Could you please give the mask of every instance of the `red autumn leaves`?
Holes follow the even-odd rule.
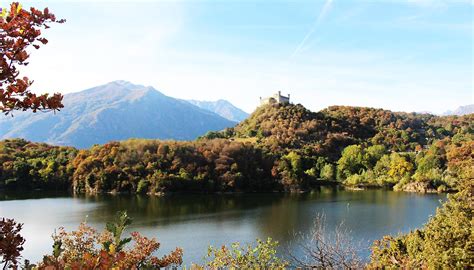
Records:
[[[19,3],[14,2],[10,5],[10,9],[0,11],[2,15],[0,18],[0,111],[7,114],[14,110],[21,110],[25,111],[30,109],[34,112],[38,111],[53,110],[57,110],[63,107],[62,102],[63,96],[58,93],[52,95],[46,94],[37,95],[31,92],[29,88],[33,82],[26,77],[20,77],[19,66],[27,66],[29,55],[27,51],[33,47],[37,49],[42,45],[46,44],[48,40],[41,37],[41,29],[47,29],[49,23],[62,23],[66,20],[57,20],[54,14],[50,13],[47,8],[41,11],[31,7],[29,11],[22,8]]]

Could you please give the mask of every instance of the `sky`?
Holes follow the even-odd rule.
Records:
[[[60,18],[68,20],[65,24],[56,24],[43,32],[50,42],[40,49],[31,52],[30,65],[21,72],[35,81],[32,88],[37,92],[75,92],[117,80],[123,80],[154,87],[165,94],[176,98],[206,100],[226,99],[250,113],[258,106],[260,96],[268,96],[279,90],[284,94],[291,93],[292,102],[301,104],[314,111],[333,105],[369,106],[397,111],[426,111],[438,113],[474,102],[473,0],[379,0],[263,1],[204,1],[187,1],[23,1],[24,6],[47,7]]]

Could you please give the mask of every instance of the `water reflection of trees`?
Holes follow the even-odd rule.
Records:
[[[354,240],[367,248],[371,241],[390,232],[406,230],[420,225],[427,220],[426,209],[434,209],[437,204],[436,200],[420,200],[420,194],[411,194],[380,190],[358,191],[343,191],[323,188],[309,193],[283,197],[278,203],[272,204],[268,211],[263,211],[258,217],[258,228],[260,235],[269,236],[280,241],[283,249],[292,249],[295,233],[306,233],[310,231],[318,214],[324,214],[328,229],[334,228],[343,222],[345,227],[351,230]],[[368,251],[361,251],[364,257]]]
[[[135,220],[134,225],[142,228],[171,227],[175,225],[185,223],[206,223],[223,224],[230,221],[237,225],[251,225],[260,237],[271,237],[281,242],[283,246],[290,246],[295,233],[300,232],[304,233],[311,230],[315,217],[319,214],[325,214],[328,228],[334,227],[343,222],[352,230],[357,240],[366,239],[398,228],[405,229],[404,221],[418,218],[414,207],[424,208],[430,200],[420,200],[417,195],[380,190],[358,191],[342,191],[335,188],[321,188],[305,194],[172,194],[161,197],[136,195],[104,195],[79,197],[85,203],[94,203],[98,205],[89,214],[88,220],[95,223],[104,223],[112,218],[115,212],[126,209]]]
[[[116,212],[120,210],[127,210],[132,218],[136,220],[135,224],[142,226],[153,226],[160,225],[165,226],[193,220],[206,219],[211,219],[214,221],[226,221],[230,219],[240,219],[247,215],[251,215],[253,210],[275,204],[282,200],[285,195],[279,194],[222,194],[218,195],[212,194],[171,194],[163,197],[135,195],[111,195],[89,196],[83,197],[84,202],[88,203],[92,202],[101,204],[93,212],[89,214],[89,218],[95,222],[105,222]]]

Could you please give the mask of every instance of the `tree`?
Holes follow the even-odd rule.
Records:
[[[335,168],[333,164],[328,163],[323,166],[321,170],[320,176],[322,179],[330,181],[331,180],[335,180]]]
[[[385,146],[381,145],[374,145],[365,149],[364,160],[365,166],[369,169],[373,169],[376,164],[378,160],[380,160],[382,156],[386,153],[386,149]]]
[[[54,14],[50,13],[47,7],[43,12],[32,7],[28,11],[24,9],[19,3],[15,2],[10,5],[9,10],[5,8],[1,8],[0,28],[0,111],[7,114],[14,110],[21,110],[25,111],[30,109],[34,112],[41,110],[57,110],[63,107],[62,102],[63,96],[58,93],[51,95],[47,94],[37,95],[31,92],[29,88],[33,82],[26,77],[20,78],[19,67],[28,65],[27,61],[29,57],[28,50],[32,47],[39,50],[40,44],[46,45],[48,40],[41,36],[41,28],[47,29],[49,23],[62,23],[66,20],[57,20]]]
[[[376,176],[378,184],[406,184],[407,181],[409,181],[414,167],[410,160],[403,156],[398,153],[394,152],[394,153],[383,155],[374,168],[375,178]]]
[[[365,168],[364,163],[364,152],[362,146],[358,145],[352,145],[347,147],[343,150],[341,158],[338,161],[338,167],[337,165],[338,174],[344,179],[354,174],[358,174],[362,172]]]
[[[404,157],[397,153],[392,153],[390,156],[391,161],[390,164],[390,168],[388,172],[388,175],[397,180],[400,181],[403,177],[411,175],[411,173],[413,169],[413,164]]]

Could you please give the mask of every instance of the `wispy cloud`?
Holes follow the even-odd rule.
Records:
[[[309,39],[313,34],[320,24],[321,22],[329,11],[332,5],[333,0],[326,0],[326,1],[318,16],[309,30],[303,39],[296,48],[291,55],[290,58],[291,59],[297,55],[301,50]]]
[[[469,4],[474,5],[474,0],[407,0],[408,3],[415,4],[421,7],[427,7],[431,8],[435,7],[437,8],[444,7],[455,4]]]

